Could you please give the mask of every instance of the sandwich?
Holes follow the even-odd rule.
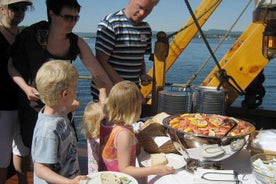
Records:
[[[118,178],[115,174],[111,173],[101,173],[100,177],[101,179],[101,183],[104,184],[122,184],[122,182],[119,177]]]

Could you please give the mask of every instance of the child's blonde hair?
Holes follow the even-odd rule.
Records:
[[[83,120],[81,124],[81,132],[87,140],[88,139],[98,138],[100,134],[100,123],[101,121],[104,117],[103,109],[101,103],[99,102],[91,102],[86,105],[84,112]]]
[[[113,86],[111,90],[106,102],[105,107],[106,114],[108,118],[108,121],[115,123],[113,124],[124,125],[130,125],[136,122],[139,118],[141,113],[142,101],[142,97],[140,91],[135,83],[134,83],[130,81],[122,81]]]
[[[40,68],[37,73],[35,83],[36,81],[36,87],[39,92],[40,97],[41,101],[47,105],[52,106],[54,106],[58,104],[62,96],[63,91],[67,89],[69,89],[75,92],[77,87],[78,73],[76,68],[70,62],[62,60],[52,60],[43,64]]]

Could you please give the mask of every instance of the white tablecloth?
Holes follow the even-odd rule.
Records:
[[[251,155],[249,151],[244,149],[243,149],[237,153],[229,158],[226,159],[222,161],[221,162],[224,170],[234,170],[238,172],[239,174],[239,180],[242,181],[242,184],[254,184],[255,182],[253,177],[251,173],[250,161],[250,157]],[[147,182],[143,182],[141,181],[138,183],[161,184],[174,184],[178,183],[185,184],[193,184],[194,182],[194,175],[190,173],[183,169],[178,169],[175,174],[172,174],[160,177],[161,176],[152,175],[147,177]],[[191,156],[192,155],[196,157],[197,153],[197,150],[193,149],[187,149]]]

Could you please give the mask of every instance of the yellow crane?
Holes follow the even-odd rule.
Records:
[[[262,55],[262,40],[264,28],[265,28],[263,24],[251,23],[241,35],[225,55],[219,62],[219,67],[217,66],[213,69],[201,84],[203,86],[209,86],[216,87],[220,86],[227,90],[226,101],[226,105],[231,105],[239,95],[239,92],[234,88],[238,83],[238,88],[242,91],[246,89],[247,87],[264,68],[268,64],[269,60]],[[142,86],[141,91],[144,97],[148,97],[152,93],[152,99],[151,97],[147,104],[152,104],[156,111],[157,96],[158,92],[164,88],[165,81],[164,77],[166,73],[174,63],[178,57],[192,40],[198,31],[198,28],[191,16],[184,25],[183,30],[177,33],[173,39],[169,44],[169,48],[167,57],[165,61],[161,61],[158,56],[158,51],[155,50],[154,65],[149,71],[148,74],[152,76],[154,80],[153,85]],[[194,12],[196,18],[199,25],[203,26],[208,19],[220,4],[223,0],[203,0]],[[227,74],[226,78],[221,78],[220,74],[220,70],[224,70]],[[224,82],[227,78],[234,79]]]

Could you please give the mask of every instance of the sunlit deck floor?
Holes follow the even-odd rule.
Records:
[[[86,175],[87,173],[87,146],[86,141],[82,141],[78,142],[78,148],[79,160],[81,172],[81,174]],[[6,184],[18,184],[17,176],[15,175],[13,176],[7,180]],[[29,184],[33,184],[33,172],[31,171],[29,172],[28,173],[28,180]]]

